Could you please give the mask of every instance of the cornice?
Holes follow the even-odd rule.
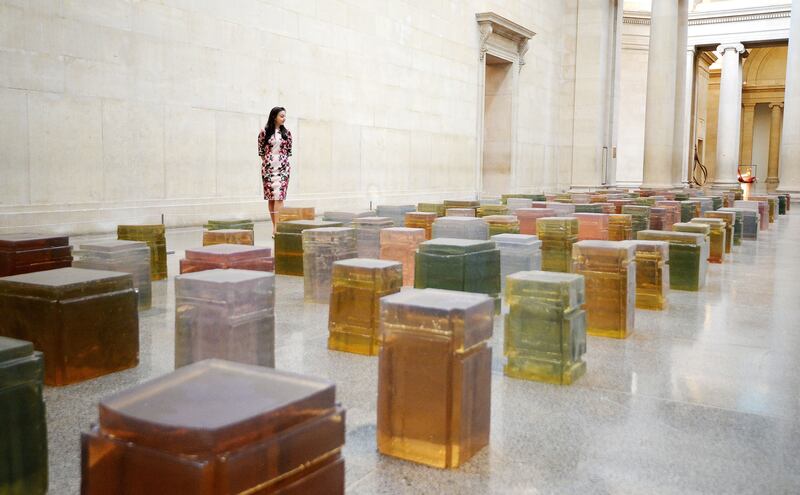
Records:
[[[741,22],[747,22],[774,19],[790,18],[791,12],[791,4],[786,5],[767,8],[758,8],[738,9],[721,12],[713,12],[693,13],[689,14],[688,26]],[[650,12],[638,11],[625,11],[623,14],[623,23],[635,25],[650,25]]]

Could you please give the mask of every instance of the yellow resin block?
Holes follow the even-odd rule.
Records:
[[[667,293],[669,289],[669,271],[668,267],[669,255],[669,243],[665,241],[655,241],[637,240],[628,242],[635,247],[636,273],[636,309],[663,310],[667,305]]]
[[[634,247],[623,241],[587,241],[577,242],[573,247],[573,272],[585,276],[587,324],[587,332],[591,335],[618,338],[625,338],[633,331],[636,289],[636,268]]]
[[[403,283],[402,265],[393,261],[357,258],[334,262],[332,272],[332,291],[329,312],[329,330],[328,349],[365,355],[377,355],[379,347],[379,322],[380,298],[399,291]]]
[[[301,220],[315,220],[315,207],[283,207],[278,211],[277,218],[277,223],[283,222]]]
[[[203,246],[207,246],[221,244],[248,245],[254,245],[254,231],[247,229],[221,229],[217,230],[207,230],[203,232]]]
[[[709,256],[708,261],[712,263],[722,263],[726,252],[727,236],[727,228],[725,220],[718,218],[709,218],[703,217],[692,219],[690,223],[695,223],[703,225],[707,225],[710,227],[709,238]]]
[[[732,211],[712,211],[704,213],[704,217],[709,218],[719,218],[726,222],[725,245],[725,253],[730,254],[732,250],[732,246],[734,242],[734,233],[736,222],[736,213]]]

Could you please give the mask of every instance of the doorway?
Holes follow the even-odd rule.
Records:
[[[488,53],[485,60],[483,142],[481,177],[481,196],[498,197],[504,193],[510,192],[512,188],[512,148],[513,138],[512,133],[513,125],[512,121],[514,78],[513,63]]]

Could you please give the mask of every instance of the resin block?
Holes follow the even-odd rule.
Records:
[[[681,206],[680,202],[671,200],[656,201],[656,207],[665,209],[666,210],[663,222],[663,228],[660,230],[672,230],[672,225],[675,223],[681,222]]]
[[[511,377],[563,385],[569,385],[585,374],[587,364],[582,360],[586,350],[586,314],[583,308],[585,301],[584,277],[580,275],[538,271],[529,271],[512,274],[507,278],[506,295],[509,311],[505,317],[504,334],[504,354],[506,358],[504,373]]]
[[[45,407],[42,395],[42,386],[44,365],[42,354],[34,351],[33,343],[4,337],[0,337],[0,460],[0,493],[7,495],[44,495],[48,488],[48,458]]]
[[[45,384],[55,386],[71,384],[133,367],[138,364],[139,336],[137,301],[132,275],[126,273],[74,268],[70,267],[0,278],[0,335],[32,342],[36,350],[45,354]]]
[[[362,217],[353,220],[352,224],[356,231],[358,257],[367,258],[378,259],[380,255],[380,232],[382,229],[394,226],[393,220],[387,217],[378,216],[376,217]]]
[[[724,207],[714,212],[710,212],[706,214],[713,218],[727,218],[718,216],[719,215],[733,215],[732,232],[732,245],[741,245],[743,230],[743,224],[744,214],[742,210],[733,208]]]
[[[753,240],[757,240],[762,223],[761,219],[761,215],[759,211],[759,206],[757,202],[751,202],[738,200],[734,203],[738,205],[733,210],[741,211],[743,220],[742,235],[742,239]]]
[[[509,211],[507,206],[500,204],[482,204],[477,210],[477,217],[482,217],[498,215],[508,215]]]
[[[392,222],[392,226],[404,226],[405,213],[416,211],[416,205],[378,205],[376,208],[376,217],[388,217]],[[373,257],[377,258],[377,255]]]
[[[324,380],[262,367],[212,359],[195,363],[100,401],[98,424],[81,436],[82,472],[81,493],[85,495],[114,494],[140,495],[151,494],[344,494],[344,460],[341,455],[345,430],[345,412],[336,402],[335,385]]]
[[[638,232],[642,230],[648,230],[650,226],[650,206],[634,205],[627,205],[622,208],[622,214],[630,214],[632,217],[632,234],[635,239]]]
[[[720,218],[710,218],[705,217],[692,219],[690,223],[696,223],[710,226],[709,243],[709,262],[714,263],[722,263],[725,257],[727,240],[726,227],[726,221]],[[711,210],[705,214],[714,213]]]
[[[283,222],[301,220],[315,220],[315,207],[288,207],[284,206],[277,212],[277,223]]]
[[[167,260],[165,230],[165,226],[161,224],[153,224],[151,225],[118,225],[117,230],[117,238],[120,240],[139,241],[146,242],[151,251],[150,255],[151,271],[151,280],[165,280],[167,277]]]
[[[377,437],[378,450],[383,454],[439,468],[457,468],[489,443],[491,403],[491,339],[493,328],[493,301],[485,295],[430,289],[409,289],[382,299],[380,321],[382,342],[379,358]]]
[[[579,226],[578,237],[579,240],[608,240],[609,232],[609,215],[602,213],[575,213],[575,218],[577,218]]]
[[[522,208],[515,211],[515,213],[520,222],[520,234],[532,235],[536,235],[536,223],[538,218],[549,217],[555,216],[555,210],[548,208]]]
[[[588,213],[603,214],[603,207],[598,203],[575,203],[575,213]]]
[[[225,244],[254,245],[254,231],[245,229],[218,229],[220,230],[203,231],[203,246],[207,246],[219,244]]]
[[[444,203],[418,203],[416,210],[422,212],[435,213],[437,217],[445,216],[446,211]]]
[[[636,307],[641,309],[662,310],[667,307],[667,295],[669,288],[669,243],[664,241],[633,240],[628,242],[634,246],[636,266]]]
[[[523,199],[531,201],[546,201],[545,195],[540,193],[513,193],[509,194],[501,194],[501,202],[506,205],[510,199]]]
[[[334,262],[333,267],[333,286],[330,300],[328,349],[365,355],[377,355],[380,344],[379,326],[380,316],[380,301],[383,297],[400,291],[403,282],[402,267],[400,263],[392,261],[358,258]]]
[[[509,214],[515,214],[516,210],[523,208],[532,208],[532,200],[525,198],[506,198],[505,203],[509,210]]]
[[[572,257],[572,246],[578,239],[579,224],[576,217],[545,217],[537,219],[537,236],[542,242],[542,270],[567,273],[571,271]]]
[[[610,203],[604,203],[606,202],[602,203],[597,203],[601,208],[601,212],[608,215],[612,214],[616,214],[616,209],[614,205]]]
[[[586,293],[587,332],[591,335],[625,339],[634,329],[634,319],[636,300],[636,270],[635,247],[626,241],[622,242],[610,241],[590,241],[578,241],[573,247],[573,272],[584,276]]]
[[[546,207],[554,210],[556,215],[554,216],[562,217],[566,217],[574,215],[575,211],[575,205],[571,204],[556,202],[552,202],[548,201],[546,204]]]
[[[500,234],[490,237],[500,251],[501,257],[501,289],[505,287],[507,275],[523,271],[541,270],[541,243],[536,236],[519,234]]]
[[[270,248],[243,245],[223,244],[218,244],[209,246],[185,250],[185,258],[180,260],[179,265],[181,274],[214,269],[237,269],[261,271],[274,271],[274,261]]]
[[[360,217],[375,216],[375,212],[373,211],[352,212],[334,211],[325,211],[322,220],[327,221],[340,222],[343,226],[350,227],[353,219]]]
[[[501,255],[499,250],[492,241],[486,241],[446,238],[440,238],[421,243],[416,254],[415,267],[415,288],[435,288],[487,294],[496,298],[500,292]]]
[[[665,230],[667,223],[667,211],[665,208],[653,206],[650,210],[650,229],[655,230]]]
[[[479,201],[469,200],[444,200],[444,205],[446,211],[450,209],[473,209],[476,213],[470,216],[476,216],[477,212],[477,208],[481,205]]]
[[[275,329],[274,308],[274,274],[267,272],[231,269],[214,269],[175,276],[176,317],[175,322],[175,368],[181,367],[207,358],[217,358],[244,363],[270,367],[274,367],[274,333]]]
[[[447,208],[445,216],[466,217],[476,217],[476,210],[473,208]]]
[[[632,225],[632,216],[628,214],[609,214],[608,240],[615,241],[629,240],[633,238]]]
[[[676,232],[647,230],[639,233],[637,239],[644,240],[664,241],[669,243],[669,278],[670,288],[674,290],[699,291],[705,284],[708,261],[708,248],[704,234],[685,232]]]
[[[412,228],[421,228],[425,230],[426,239],[432,239],[432,230],[433,222],[440,216],[433,212],[420,212],[416,211],[414,212],[409,212],[405,214],[405,227]]]
[[[139,310],[151,308],[152,295],[150,273],[150,250],[146,243],[137,241],[109,240],[111,241],[101,241],[80,245],[79,259],[73,262],[73,267],[80,268],[122,272],[132,274],[134,288],[137,293]]]
[[[633,199],[609,199],[608,202],[614,205],[616,214],[621,214],[623,206],[628,205],[634,205]]]
[[[710,251],[710,242],[711,226],[704,224],[694,223],[690,222],[683,222],[677,223],[673,225],[673,231],[678,232],[682,232],[697,233],[705,235],[705,239]]]
[[[203,226],[207,230],[238,229],[254,230],[254,223],[252,219],[224,218],[217,218],[215,219],[209,219],[207,223]]]
[[[73,259],[68,236],[36,234],[26,234],[8,234],[0,235],[0,277],[53,269],[71,266]]]
[[[514,215],[489,215],[482,218],[486,221],[489,227],[489,233],[490,237],[495,235],[504,234],[520,234],[520,224],[518,218]]]
[[[274,241],[275,251],[275,274],[303,276],[303,255],[302,232],[307,229],[327,227],[340,227],[343,225],[339,222],[310,220],[298,220],[286,222],[278,223]]]
[[[787,210],[787,196],[783,194],[779,195],[778,196],[778,214],[781,215],[785,215]]]
[[[489,236],[489,228],[488,224],[484,219],[468,217],[457,217],[447,216],[436,219],[433,225],[432,235],[434,239],[440,238],[470,239],[475,240],[488,240]]]
[[[303,232],[304,297],[306,302],[328,303],[331,295],[331,274],[334,261],[358,257],[355,229],[344,227],[326,227],[328,228],[308,229]]]
[[[751,195],[749,198],[750,201],[766,202],[767,204],[766,212],[767,212],[768,223],[774,223],[776,218],[778,214],[778,205],[777,198],[773,196],[765,196],[761,195],[755,196]]]
[[[426,240],[424,229],[399,227],[393,227],[380,230],[380,259],[396,261],[402,263],[403,277],[403,286],[414,286],[415,260],[416,252],[418,245]]]
[[[570,201],[575,204],[586,204],[590,203],[591,196],[589,193],[577,192],[569,193]]]

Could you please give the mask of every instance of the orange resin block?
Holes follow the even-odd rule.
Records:
[[[541,207],[543,208],[531,207],[533,208],[521,208],[516,210],[515,214],[519,220],[519,228],[520,234],[532,235],[536,235],[537,231],[537,218],[550,217],[555,216],[555,210],[548,208]]]
[[[379,346],[379,319],[380,301],[382,297],[400,291],[402,284],[402,268],[399,262],[371,259],[355,258],[334,262],[332,274],[332,288],[329,312],[329,334],[328,345],[329,349],[366,355],[377,355]]]
[[[377,437],[379,451],[384,454],[440,468],[455,468],[462,465],[489,442],[491,400],[491,348],[489,344],[493,329],[494,302],[486,295],[434,289],[410,289],[385,297],[381,302],[381,346],[379,358]]]
[[[345,429],[345,411],[335,402],[335,385],[324,380],[262,367],[211,359],[195,363],[100,401],[98,424],[81,436],[82,495],[116,494],[137,495],[162,494],[278,494],[344,494],[344,460],[341,454]]]
[[[578,235],[578,240],[608,240],[609,230],[609,215],[602,213],[590,213],[575,213],[574,217],[578,219],[579,226]]]
[[[248,245],[252,246],[254,243],[254,231],[246,229],[221,229],[217,230],[207,230],[203,232],[203,246],[207,246],[219,244],[229,244]]]
[[[36,350],[43,352],[45,357],[45,385],[56,386],[71,384],[133,367],[138,364],[139,345],[138,304],[131,274],[118,272],[73,268],[61,268],[51,270],[0,278],[0,335],[32,342]]]
[[[627,242],[601,241],[580,241],[573,246],[573,272],[584,276],[585,280],[587,324],[587,332],[591,335],[618,338],[625,338],[634,330],[634,322],[636,287],[636,270],[634,246]]]
[[[667,295],[669,288],[669,243],[665,241],[632,240],[628,242],[635,248],[636,272],[636,307],[641,309],[662,310],[666,308],[667,302]]]
[[[433,222],[440,216],[433,212],[427,212],[415,211],[405,213],[405,227],[412,228],[420,228],[424,229],[427,240],[431,239]]]
[[[315,220],[315,207],[287,207],[285,206],[278,210],[277,219],[277,223],[282,222],[300,220]]]

